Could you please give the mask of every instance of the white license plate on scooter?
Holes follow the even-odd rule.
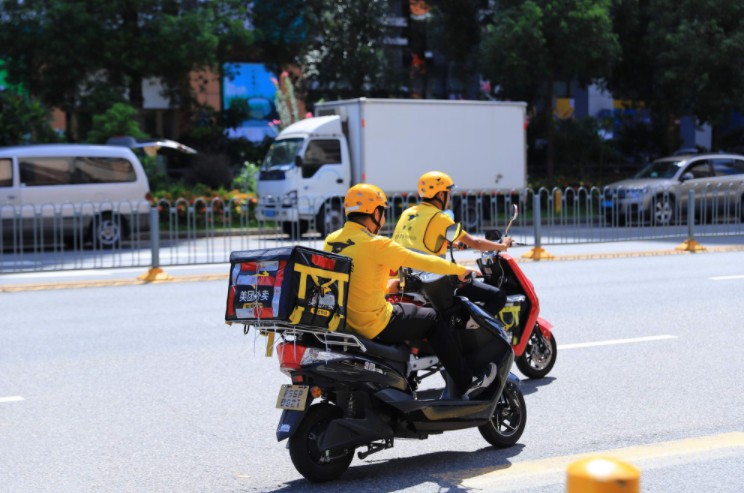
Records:
[[[292,385],[282,384],[277,401],[276,408],[288,410],[303,411],[305,408],[309,391],[309,386],[305,385]]]

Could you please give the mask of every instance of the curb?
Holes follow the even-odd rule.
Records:
[[[101,287],[161,284],[179,282],[194,282],[228,280],[228,274],[205,274],[201,275],[179,276],[168,276],[161,279],[155,279],[149,280],[145,278],[110,280],[63,282],[55,283],[21,284],[0,286],[0,293],[6,293],[66,289],[76,289]],[[634,252],[602,253],[592,254],[560,255],[552,256],[552,258],[539,258],[535,259],[520,257],[514,259],[518,262],[547,262],[581,260],[591,260],[644,257],[679,255],[697,255],[711,253],[720,253],[744,251],[744,245],[740,246],[708,247],[703,251],[688,251],[675,249]],[[475,265],[475,260],[468,259],[460,262],[464,265]]]

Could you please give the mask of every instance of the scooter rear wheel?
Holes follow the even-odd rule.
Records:
[[[322,403],[310,407],[296,431],[289,439],[289,451],[291,459],[297,471],[310,481],[317,482],[324,482],[337,479],[347,470],[353,458],[354,448],[338,451],[332,451],[327,456],[319,450],[318,445],[319,439],[326,430],[330,422],[343,416],[341,409],[330,404]]]
[[[477,428],[482,436],[492,445],[498,448],[506,448],[516,444],[523,434],[526,425],[527,415],[526,404],[520,388],[513,383],[508,382],[503,391],[490,422]]]
[[[549,341],[545,339],[537,326],[533,332],[523,354],[516,359],[516,364],[521,373],[531,379],[539,379],[545,377],[552,369],[555,364],[557,356],[557,344],[552,332]]]

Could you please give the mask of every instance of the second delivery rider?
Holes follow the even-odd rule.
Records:
[[[467,399],[473,391],[489,385],[495,379],[497,371],[496,365],[491,363],[474,379],[472,370],[462,357],[452,329],[434,309],[407,303],[389,303],[385,296],[390,271],[405,267],[441,274],[457,274],[461,280],[466,280],[473,270],[434,256],[415,253],[392,240],[378,234],[385,222],[385,211],[388,206],[386,195],[377,187],[370,184],[358,184],[348,189],[344,203],[347,220],[342,229],[333,232],[325,239],[324,250],[350,257],[353,262],[347,302],[347,326],[364,337],[383,343],[394,343],[427,338],[457,388],[450,390],[450,395]]]
[[[442,257],[446,252],[445,230],[455,222],[444,210],[449,208],[451,193],[454,183],[450,176],[437,170],[421,175],[418,184],[418,194],[422,202],[407,209],[402,213],[393,234],[393,239],[405,247],[419,252]],[[481,302],[488,313],[497,314],[506,304],[506,294],[499,289],[479,281],[475,281],[465,285],[458,290],[458,294],[466,297],[472,301]],[[512,239],[507,237],[500,243],[473,237],[463,230],[458,240],[469,247],[481,251],[506,251],[512,244]]]

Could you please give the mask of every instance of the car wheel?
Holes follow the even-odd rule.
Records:
[[[674,197],[669,194],[663,194],[655,197],[653,201],[651,210],[652,214],[651,220],[653,225],[666,226],[672,224],[675,217],[675,204]]]

